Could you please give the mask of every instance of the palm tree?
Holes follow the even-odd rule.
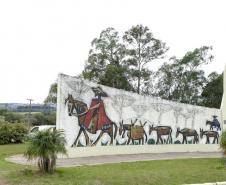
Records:
[[[51,131],[49,128],[48,130],[40,131],[37,133],[32,137],[30,137],[27,150],[24,155],[28,158],[28,160],[38,159],[38,166],[41,172],[53,173],[55,169],[57,156],[58,153],[64,154],[68,154],[67,153],[65,146],[66,142],[63,131],[57,130]]]

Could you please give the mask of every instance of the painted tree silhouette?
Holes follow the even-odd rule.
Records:
[[[119,119],[122,120],[123,108],[131,106],[134,102],[135,100],[134,98],[125,94],[117,94],[119,95],[114,95],[112,98],[113,102],[112,104],[116,111],[117,111],[119,115]]]
[[[152,108],[159,113],[158,120],[158,124],[160,124],[162,119],[162,115],[167,112],[171,110],[172,110],[172,106],[170,104],[162,103],[152,103]]]

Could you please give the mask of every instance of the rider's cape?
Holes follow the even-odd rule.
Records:
[[[111,120],[110,120],[106,114],[104,105],[103,100],[99,99],[92,99],[92,101],[89,109],[85,117],[84,124],[84,125],[88,131],[89,130],[92,133],[96,133],[97,130],[106,129],[110,127]]]

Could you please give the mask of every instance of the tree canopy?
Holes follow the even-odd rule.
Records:
[[[125,31],[122,36],[113,28],[104,29],[97,38],[93,39],[84,70],[80,76],[86,79],[96,82],[96,83],[124,90],[136,92],[140,94],[156,96],[165,99],[191,104],[219,108],[223,92],[223,77],[215,72],[211,73],[207,78],[202,66],[207,65],[213,60],[213,56],[211,53],[212,47],[207,46],[203,46],[187,52],[183,57],[179,58],[175,56],[171,57],[168,61],[164,62],[157,71],[150,70],[149,62],[156,62],[160,59],[164,59],[166,53],[169,49],[164,42],[154,37],[152,33],[147,26],[140,25],[136,25]],[[51,102],[56,103],[57,84],[55,83],[51,85],[48,97],[45,100],[46,103]]]
[[[203,89],[201,96],[202,96],[202,105],[207,107],[220,108],[221,103],[223,94],[223,74],[220,75],[215,72],[213,72],[208,76],[208,80],[207,83]]]
[[[133,86],[138,94],[142,93],[141,92],[142,85],[150,79],[151,72],[147,65],[149,63],[156,59],[163,58],[168,48],[165,43],[158,39],[154,38],[153,34],[152,33],[149,29],[148,27],[141,25],[137,25],[126,31],[123,37],[123,42],[124,40],[126,50],[127,58],[126,63],[130,71],[131,78],[134,80],[132,81],[138,84]]]
[[[94,39],[91,44],[92,48],[90,49],[88,59],[85,66],[83,73],[84,78],[90,80],[94,81],[101,84],[116,88],[128,90],[132,90],[132,87],[129,81],[127,67],[124,62],[125,53],[125,49],[124,45],[120,42],[120,38],[117,31],[113,28],[107,28],[101,32],[100,37]]]
[[[185,56],[180,59],[174,57],[170,58],[172,63],[164,63],[156,73],[157,82],[156,87],[157,90],[156,95],[161,97],[165,99],[177,101],[184,103],[194,104],[197,105],[201,104],[201,94],[204,87],[207,82],[207,80],[205,76],[205,72],[201,69],[202,65],[207,64],[212,61],[213,57],[210,53],[211,47],[203,46],[203,47],[195,49],[186,53]]]

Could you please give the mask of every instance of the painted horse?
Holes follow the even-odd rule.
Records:
[[[212,129],[215,128],[218,130],[216,131],[221,130],[220,123],[217,121],[211,121],[207,120],[206,123],[206,125],[210,125],[210,130],[214,130]]]
[[[169,126],[158,126],[154,127],[153,125],[149,127],[149,135],[150,135],[152,131],[156,131],[157,133],[157,139],[156,144],[159,144],[159,139],[161,142],[162,145],[163,143],[163,141],[162,136],[167,135],[168,135],[168,137],[166,143],[166,144],[170,143],[168,144],[172,144],[172,128]]]
[[[202,131],[204,130],[200,128],[200,138],[202,139],[205,134],[206,138],[206,144],[210,144],[210,142],[209,138],[211,137],[215,138],[214,139],[212,144],[215,144],[216,140],[218,145],[219,135],[217,131]]]
[[[68,115],[71,116],[76,116],[78,119],[78,123],[80,128],[77,136],[73,144],[72,143],[72,147],[76,146],[79,138],[82,133],[84,134],[86,142],[86,145],[90,145],[90,141],[87,132],[94,134],[99,130],[101,130],[100,134],[99,135],[95,141],[93,142],[91,146],[95,146],[101,138],[105,132],[106,133],[111,137],[110,144],[112,145],[117,133],[117,125],[109,119],[105,112],[105,110],[103,102],[101,99],[93,99],[90,107],[88,110],[87,104],[81,101],[74,99],[72,95],[68,93],[68,97],[65,100],[65,105],[67,105],[68,111]]]
[[[184,141],[187,145],[187,137],[194,136],[193,144],[198,143],[199,141],[199,137],[197,131],[193,129],[185,128],[181,130],[178,128],[177,127],[176,138],[177,138],[179,134],[182,134],[183,135],[183,139],[182,144],[184,144]]]

